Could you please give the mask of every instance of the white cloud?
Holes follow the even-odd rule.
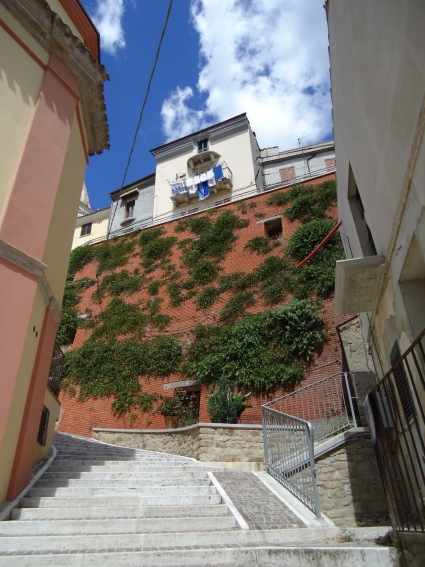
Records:
[[[192,89],[178,87],[165,101],[163,107],[164,131],[168,140],[204,127],[209,123],[223,120],[246,111],[261,147],[278,145],[282,150],[297,146],[297,140],[304,135],[303,143],[308,144],[322,138],[331,130],[331,107],[329,89],[328,37],[323,0],[219,0],[192,0],[191,8],[193,25],[199,34],[201,62],[197,88],[207,97],[204,109],[191,110],[188,104]]]
[[[175,91],[165,100],[162,106],[161,113],[163,124],[163,129],[168,141],[183,136],[207,126],[207,114],[205,110],[194,110],[189,108],[187,101],[193,97],[193,92],[192,88],[188,87],[183,88],[177,87]]]
[[[124,4],[124,0],[97,0],[95,11],[92,17],[94,23],[99,31],[102,49],[110,54],[115,55],[118,50],[124,48],[126,44],[122,25],[122,21],[125,9]]]

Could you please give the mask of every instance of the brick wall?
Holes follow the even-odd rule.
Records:
[[[159,415],[140,415],[131,423],[129,417],[114,417],[111,412],[111,399],[90,400],[83,403],[77,402],[77,398],[62,393],[60,399],[62,406],[58,430],[80,435],[91,436],[93,427],[112,428],[156,429],[165,427],[164,418]],[[223,268],[222,274],[240,271],[247,273],[255,269],[266,257],[244,249],[245,244],[254,237],[265,235],[264,223],[259,221],[281,214],[284,207],[267,205],[266,200],[271,193],[267,193],[222,207],[222,211],[233,210],[239,217],[249,219],[248,227],[237,230],[238,238],[233,249],[229,252],[221,264]],[[326,321],[329,338],[322,351],[315,357],[308,371],[303,386],[342,370],[342,355],[336,326],[349,317],[333,314],[333,299],[324,300],[322,315]],[[231,295],[223,293],[211,309],[206,312],[198,310],[193,299],[188,300],[178,307],[171,307],[167,293],[161,285],[159,296],[162,300],[160,312],[170,315],[172,320],[164,333],[176,333],[182,341],[190,337],[190,330],[199,323],[208,323],[224,305]],[[77,312],[82,313],[89,307],[96,316],[111,300],[104,298],[100,306],[91,299],[96,287],[92,286],[83,291]],[[252,407],[245,410],[240,420],[244,423],[261,423],[261,405],[267,401],[267,398],[252,397],[247,400]],[[143,390],[148,393],[154,392],[164,395],[173,395],[173,390],[164,390],[164,384],[162,380],[143,381]],[[201,388],[201,397],[199,422],[210,422],[206,409],[206,401],[210,388],[206,386]],[[193,238],[193,234],[188,232],[175,233],[176,220],[163,225],[167,236],[176,236],[180,239]],[[281,240],[284,245],[298,226],[298,222],[291,223],[282,217],[283,233]],[[96,263],[92,262],[76,275],[76,279],[87,278],[96,278]],[[89,336],[91,331],[86,329],[78,329],[74,342],[73,349],[82,346]],[[140,255],[131,255],[126,265],[122,267],[132,273],[136,268],[140,269]],[[173,261],[177,270],[183,273],[187,271],[180,261],[180,250],[175,245]],[[140,291],[125,300],[134,303],[146,300],[149,296],[146,291]],[[254,313],[270,308],[259,297],[254,305],[247,310]],[[311,184],[317,184],[326,180],[335,179],[335,174],[330,174],[312,181]],[[176,375],[166,378],[165,383],[181,380],[181,376]],[[270,254],[282,254],[283,247],[276,247]],[[151,276],[160,278],[160,273],[152,272]],[[286,392],[278,391],[274,397],[282,395]],[[335,209],[333,213],[336,219],[337,214]],[[241,210],[242,202],[246,206]]]

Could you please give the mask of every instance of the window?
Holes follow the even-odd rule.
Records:
[[[268,238],[277,238],[282,235],[283,230],[282,227],[282,221],[280,217],[278,217],[264,222],[265,233]]]
[[[126,201],[126,218],[129,218],[134,217],[135,201],[135,199],[131,199],[131,200]]]
[[[88,224],[83,224],[81,228],[80,236],[86,236],[91,234],[92,227],[92,223],[86,223]]]
[[[350,165],[349,170],[348,193],[348,199],[358,238],[361,250],[363,256],[368,256],[377,255],[377,251],[374,242],[373,236],[366,219],[366,214],[359,190]]]
[[[325,159],[325,165],[327,170],[331,170],[331,169],[335,168],[336,165],[335,158],[327,158],[329,159]]]
[[[49,419],[49,415],[50,413],[47,407],[43,405],[43,408],[38,432],[37,441],[41,446],[45,446],[46,442],[48,426]]]
[[[290,167],[283,168],[279,170],[281,181],[287,181],[296,177],[295,171],[295,167],[294,166],[290,166]]]
[[[206,138],[199,141],[198,140],[197,147],[198,153],[201,153],[207,151],[209,143],[208,138]]]

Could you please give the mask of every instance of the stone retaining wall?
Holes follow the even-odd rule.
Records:
[[[159,451],[192,458],[205,462],[247,462],[264,463],[264,458],[262,426],[258,425],[200,424],[184,428],[165,430],[117,430],[98,428],[93,429],[93,438],[104,442],[141,449]]]
[[[347,438],[346,443],[335,450],[329,452],[318,458],[316,463],[319,494],[322,512],[340,527],[382,525],[389,525],[388,511],[374,451],[368,432]]]

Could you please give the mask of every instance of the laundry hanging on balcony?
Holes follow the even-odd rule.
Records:
[[[224,177],[222,167],[221,165],[218,165],[213,168],[213,175],[217,181],[221,180]]]
[[[209,194],[209,189],[208,180],[205,180],[200,182],[197,186],[198,190],[198,196],[199,200],[202,200],[208,197],[210,193]]]

